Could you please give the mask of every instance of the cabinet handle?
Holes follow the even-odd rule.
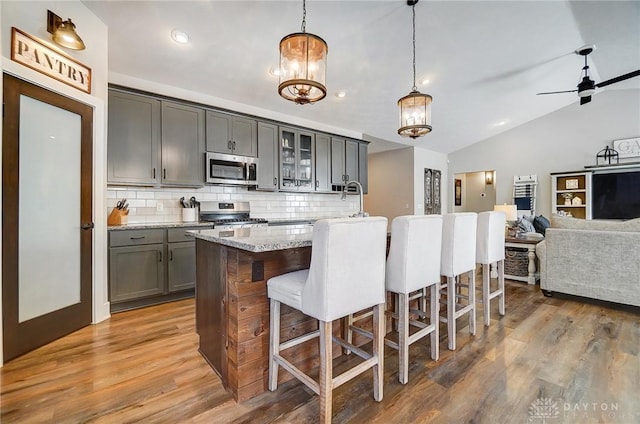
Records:
[[[228,146],[227,144],[229,150],[233,150],[232,146],[232,142],[230,139],[228,142]]]
[[[158,252],[158,262],[162,262],[162,251],[158,250],[160,251],[156,251]]]
[[[319,180],[316,180],[315,183],[315,187],[318,188],[319,186]]]
[[[163,178],[165,179],[167,178],[166,173],[166,168],[164,168],[163,171]]]
[[[153,179],[157,178],[156,177],[156,169],[154,166],[153,171]]]
[[[169,261],[173,261],[173,251],[171,248],[169,251]]]
[[[232,147],[235,152],[236,146],[236,142],[234,141],[232,141]]]
[[[274,177],[273,181],[273,185],[276,186],[277,184],[277,177]]]
[[[139,236],[135,237],[130,237],[131,240],[140,240],[145,238],[147,236]]]

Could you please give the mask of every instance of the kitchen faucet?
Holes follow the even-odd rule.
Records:
[[[347,193],[347,188],[351,185],[355,184],[358,188],[359,200],[359,212],[351,216],[354,217],[366,217],[370,215],[368,213],[364,212],[363,207],[363,189],[361,183],[357,181],[348,181],[345,185],[342,192],[341,200],[345,200]]]

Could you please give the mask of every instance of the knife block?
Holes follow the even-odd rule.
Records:
[[[108,225],[122,225],[127,224],[128,220],[128,210],[122,210],[114,207],[109,216],[107,221]]]

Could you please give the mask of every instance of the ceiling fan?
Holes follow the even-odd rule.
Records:
[[[619,82],[638,76],[640,76],[640,70],[633,71],[605,81],[596,84],[589,76],[589,68],[587,60],[588,55],[595,50],[595,45],[587,45],[575,50],[575,53],[584,57],[585,63],[582,69],[584,73],[581,82],[577,85],[577,89],[573,90],[537,93],[537,95],[541,95],[565,93],[577,92],[580,98],[580,105],[582,105],[590,102],[592,94],[594,94],[596,88],[600,88]]]

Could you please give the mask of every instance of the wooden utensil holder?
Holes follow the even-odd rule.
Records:
[[[108,225],[125,225],[128,221],[128,210],[119,209],[114,207],[113,209],[108,217]]]

